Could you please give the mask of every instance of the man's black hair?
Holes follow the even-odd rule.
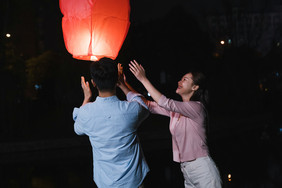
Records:
[[[103,58],[102,58],[98,61],[93,62],[90,66],[90,70],[91,76],[97,87],[100,91],[111,91],[115,89],[117,83],[118,77],[118,70],[117,65],[114,60],[105,57]]]

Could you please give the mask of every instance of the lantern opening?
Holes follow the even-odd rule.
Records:
[[[97,61],[99,59],[95,56],[91,56],[90,59],[92,61]]]

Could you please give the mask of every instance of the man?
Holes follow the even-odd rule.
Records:
[[[149,114],[146,106],[143,102],[140,95],[136,95],[136,93],[132,93],[123,81],[118,81],[118,68],[116,64],[112,59],[107,58],[103,58],[98,61],[91,63],[90,68],[93,86],[97,88],[99,95],[94,102],[90,102],[92,95],[91,90],[89,86],[89,82],[85,82],[84,76],[80,78],[84,94],[84,100],[81,108],[74,108],[73,115],[75,132],[79,135],[88,135],[92,146],[94,181],[99,188],[137,188],[141,186],[146,175],[149,169],[144,157],[142,151],[137,134],[137,129],[140,124]],[[126,95],[128,101],[122,101],[117,98],[116,93],[116,85],[118,85]]]

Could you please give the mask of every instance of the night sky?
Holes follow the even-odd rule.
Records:
[[[116,61],[123,64],[128,81],[135,89],[149,98],[144,88],[127,69],[129,61],[135,59],[144,66],[148,77],[157,88],[168,97],[181,100],[175,93],[177,83],[190,68],[198,68],[207,75],[210,95],[210,104],[209,109],[210,117],[209,136],[211,153],[224,177],[232,171],[237,179],[233,186],[224,179],[225,187],[241,187],[238,185],[249,185],[246,187],[281,187],[281,166],[281,133],[282,123],[281,119],[282,73],[282,2],[278,0],[155,0],[131,0],[130,28]],[[1,101],[0,150],[0,165],[4,170],[0,172],[3,187],[42,187],[44,183],[50,187],[62,187],[67,180],[72,186],[84,182],[84,188],[94,184],[91,180],[91,157],[86,137],[79,138],[73,131],[72,109],[81,105],[83,96],[80,86],[80,75],[90,79],[89,70],[90,62],[73,59],[66,49],[63,38],[61,23],[62,16],[58,0],[0,0],[0,67]],[[168,187],[179,187],[183,185],[174,183],[182,180],[176,165],[171,163],[170,137],[167,118],[151,115],[140,128],[140,133],[146,155],[153,171],[146,187],[150,187],[150,183],[167,178]],[[165,156],[163,160],[170,165],[158,165],[159,153]],[[56,169],[58,178],[53,177],[48,165]],[[160,169],[164,172],[163,176],[154,174]],[[118,91],[118,96],[124,100],[122,93]],[[58,165],[61,161],[66,161],[62,166]],[[224,46],[220,44],[221,40],[226,42]],[[262,164],[260,170],[257,164]],[[78,162],[78,160],[90,162]],[[75,164],[73,169],[71,163]]]

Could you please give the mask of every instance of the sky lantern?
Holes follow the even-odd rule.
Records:
[[[130,13],[130,4],[129,0],[60,0],[60,8],[63,15],[62,22],[62,27],[65,45],[68,52],[73,55],[74,58],[82,60],[91,60],[93,61],[98,60],[103,57],[108,57],[114,59],[116,58],[125,39],[130,25],[129,19]]]

